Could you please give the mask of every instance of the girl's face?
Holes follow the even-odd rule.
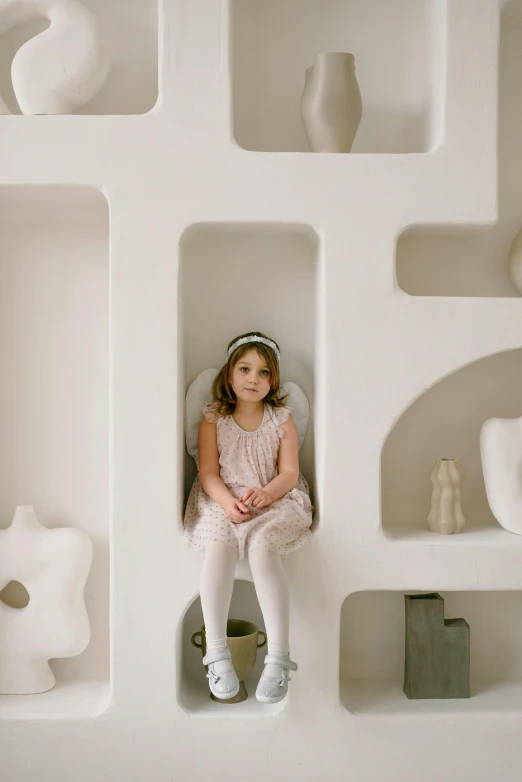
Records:
[[[249,402],[259,402],[263,400],[270,391],[270,374],[264,359],[259,355],[255,349],[252,349],[243,356],[233,367],[230,379],[230,383],[237,398]]]

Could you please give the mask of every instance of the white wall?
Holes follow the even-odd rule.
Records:
[[[422,242],[438,242],[450,228],[488,229],[506,214],[517,223],[519,22],[505,21],[501,49],[498,0],[440,0],[436,3],[340,0],[308,2],[302,15],[293,0],[256,3],[221,0],[163,0],[159,8],[141,2],[134,17],[117,2],[97,6],[108,34],[122,47],[108,92],[76,117],[0,117],[0,213],[11,204],[18,220],[0,224],[0,275],[26,268],[34,307],[28,325],[34,332],[45,301],[54,313],[45,340],[47,407],[33,388],[23,396],[23,427],[40,411],[48,436],[14,482],[3,468],[0,526],[7,526],[21,490],[41,497],[43,522],[76,524],[90,531],[98,544],[87,597],[98,641],[76,660],[55,665],[59,683],[51,693],[29,699],[0,699],[1,782],[69,782],[207,779],[304,780],[517,782],[520,777],[519,723],[522,710],[519,615],[521,589],[520,541],[486,519],[486,525],[443,540],[422,528],[420,514],[428,495],[425,472],[440,449],[462,447],[464,465],[480,481],[474,432],[491,410],[519,416],[517,360],[522,341],[519,299],[502,284],[435,291],[431,268],[414,291],[400,286],[400,235],[424,227]],[[256,295],[252,311],[282,344],[289,375],[301,378],[313,400],[313,448],[310,454],[320,500],[320,521],[310,544],[286,559],[292,598],[292,654],[299,664],[287,701],[276,711],[249,699],[238,707],[209,708],[204,695],[204,671],[187,639],[200,623],[198,584],[202,553],[186,548],[183,539],[183,396],[188,382],[201,369],[223,359],[224,344],[247,320],[247,303],[221,321],[216,298],[195,296],[200,272],[221,286],[219,269],[240,271],[233,288],[259,289],[260,264],[271,248],[287,282],[303,263],[304,306],[291,285],[274,293],[274,313]],[[409,703],[400,690],[402,595],[423,590],[442,592],[452,613],[469,619],[476,673],[494,680],[476,696],[459,704]],[[307,154],[298,116],[299,86],[312,54],[325,48],[355,49],[366,114],[352,155]],[[35,189],[35,185],[102,188],[110,209],[110,276],[107,282],[107,226],[88,197],[80,218],[72,218],[68,198],[30,207],[28,225],[12,186]],[[0,373],[9,378],[16,358],[15,391],[24,385],[26,367],[42,370],[33,341],[11,341],[4,325],[26,325],[2,281]],[[65,462],[62,449],[44,450],[57,416],[84,417],[79,437],[88,443],[88,463]],[[12,438],[10,378],[2,387],[1,425],[14,442],[11,449],[0,443],[1,460],[37,439],[28,428]],[[235,608],[260,620],[247,565],[238,567]],[[51,388],[65,377],[60,345],[77,374],[61,411]],[[64,335],[77,334],[86,317],[95,319],[80,353],[71,350]],[[415,490],[403,499],[394,471],[402,463],[414,474]],[[472,517],[487,509],[478,491],[468,497]],[[63,320],[51,296],[65,279]],[[513,179],[497,199],[497,174],[504,171]],[[497,115],[499,53],[502,64],[500,126]],[[259,61],[270,41],[274,67]],[[197,311],[209,318],[204,330],[196,329]],[[286,296],[292,301],[286,322],[280,312]],[[455,408],[466,423],[454,434]],[[493,635],[507,636],[500,649],[491,646]],[[449,241],[445,254],[466,255]],[[155,105],[155,57],[160,98]],[[106,577],[110,549],[110,609]],[[98,619],[110,610],[110,630]],[[75,248],[74,272],[65,263]],[[415,449],[417,426],[424,437]],[[468,408],[465,396],[478,391]]]

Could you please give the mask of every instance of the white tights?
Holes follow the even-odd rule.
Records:
[[[205,626],[207,651],[219,651],[226,648],[226,626],[234,583],[235,569],[239,553],[227,544],[219,542],[209,542],[206,547],[204,561],[200,581],[200,594]],[[249,552],[248,559],[257,595],[263,616],[268,640],[268,654],[289,654],[289,590],[280,554],[261,548],[257,548]],[[267,675],[280,676],[280,668],[276,666],[268,666]],[[219,674],[220,663],[216,663],[214,667]],[[228,664],[224,660],[224,669]]]

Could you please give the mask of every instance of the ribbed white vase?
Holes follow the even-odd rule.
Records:
[[[304,88],[301,99],[301,115],[306,135],[311,149],[315,152],[350,152],[362,117],[362,104],[361,95],[355,72],[355,62],[353,54],[341,52],[325,52],[317,55],[314,66],[306,71]]]
[[[432,483],[431,505],[427,519],[430,530],[442,534],[454,534],[462,532],[465,522],[461,502],[461,483],[462,477],[458,463],[456,459],[439,459],[429,475]]]

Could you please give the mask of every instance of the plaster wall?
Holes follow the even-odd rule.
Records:
[[[517,378],[516,369],[487,357],[522,348],[520,302],[514,295],[410,295],[401,289],[396,272],[396,241],[407,230],[420,226],[434,233],[462,227],[490,228],[500,219],[497,194],[499,124],[497,115],[501,7],[496,0],[440,0],[438,5],[371,0],[308,3],[310,17],[291,13],[296,4],[282,0],[262,4],[259,35],[266,35],[272,18],[279,71],[267,71],[249,60],[256,47],[249,15],[234,16],[238,3],[225,0],[164,0],[157,9],[140,3],[148,25],[157,25],[136,57],[154,57],[158,51],[159,100],[126,70],[118,71],[133,100],[120,102],[117,90],[79,117],[1,117],[0,188],[83,187],[101,191],[108,202],[111,227],[91,224],[88,243],[70,231],[66,204],[55,202],[51,244],[32,223],[23,228],[0,224],[8,260],[0,259],[0,271],[12,268],[16,258],[35,264],[36,248],[45,260],[67,257],[70,242],[82,247],[73,286],[88,287],[84,259],[105,258],[101,245],[110,243],[109,282],[106,265],[97,280],[93,308],[109,325],[85,343],[98,372],[92,387],[97,411],[108,401],[108,418],[100,414],[95,454],[108,439],[109,458],[103,469],[94,457],[85,467],[100,492],[94,504],[75,481],[68,503],[56,477],[43,521],[64,520],[102,538],[110,555],[110,587],[98,563],[93,566],[91,598],[110,615],[110,629],[98,623],[102,643],[58,671],[56,689],[36,701],[0,700],[1,782],[222,779],[314,780],[325,777],[359,782],[517,781],[522,770],[519,747],[522,695],[517,688],[522,640],[517,629],[521,581],[518,538],[505,534],[479,542],[472,534],[442,543],[424,534],[392,534],[398,514],[385,510],[382,502],[392,492],[391,507],[400,508],[400,499],[386,485],[387,447],[400,459],[412,452],[402,426],[412,404],[439,381],[458,376],[456,395],[477,394],[471,376],[455,373],[479,361],[482,379],[494,372]],[[292,651],[300,670],[293,677],[289,699],[279,710],[257,708],[250,698],[244,709],[213,710],[190,689],[190,677],[198,675],[187,638],[198,626],[198,583],[202,554],[183,545],[182,518],[185,460],[183,451],[183,395],[193,375],[210,364],[210,354],[247,315],[246,307],[219,324],[213,301],[208,326],[214,344],[189,338],[200,301],[192,274],[197,263],[219,279],[218,268],[231,271],[243,246],[248,261],[240,269],[245,287],[258,288],[259,258],[250,239],[260,230],[267,243],[275,238],[285,283],[303,258],[305,277],[299,277],[313,317],[291,289],[288,326],[253,299],[310,394],[314,420],[308,458],[321,508],[313,541],[286,561],[292,592]],[[513,688],[493,685],[492,696],[459,704],[459,709],[409,707],[399,695],[378,682],[397,681],[399,610],[404,591],[437,591],[467,596],[454,606],[478,624],[477,645],[488,640],[487,616],[499,616],[499,632],[509,633]],[[296,114],[296,82],[292,114],[285,101],[277,115],[278,86],[289,97],[293,88],[285,74],[295,74],[295,40],[308,59],[311,51],[352,47],[350,17],[359,33],[361,82],[367,84],[368,124],[353,155],[314,155],[305,151]],[[264,101],[263,131],[250,145],[239,137],[239,119],[248,137],[254,137],[240,69],[250,69]],[[257,611],[247,564],[238,568],[237,609]],[[349,681],[361,684],[368,671],[353,654],[374,655],[377,689],[360,697]],[[497,684],[506,670],[491,646],[476,652]],[[8,526],[13,504],[20,501],[13,481],[2,492],[0,525]],[[433,417],[446,412],[439,395],[422,408],[422,426],[434,432]],[[106,29],[124,31],[127,12],[112,2]],[[518,392],[508,386],[506,407],[510,415],[521,415]],[[396,119],[407,116],[407,105],[421,118],[422,134]],[[79,383],[72,384],[74,419],[83,416]],[[40,394],[27,391],[26,411],[40,410]],[[384,66],[397,55],[396,91]],[[408,499],[412,529],[423,498]],[[20,313],[0,315],[0,325],[22,322]],[[487,383],[475,411],[488,409]],[[42,484],[35,477],[25,489],[37,495]],[[388,620],[387,631],[375,632],[375,619]],[[464,453],[470,453],[469,429],[463,428]],[[411,93],[403,93],[405,73],[411,73]],[[51,291],[51,279],[38,279],[44,293]],[[5,392],[0,420],[9,421]],[[380,55],[395,40],[402,50]],[[100,368],[109,353],[108,381]],[[84,356],[78,353],[75,366],[85,371]],[[509,3],[509,15],[520,10],[520,2]],[[300,351],[298,328],[308,336]],[[511,102],[520,100],[513,78]],[[236,226],[247,229],[236,245]],[[83,421],[85,431],[92,426],[92,416]]]

